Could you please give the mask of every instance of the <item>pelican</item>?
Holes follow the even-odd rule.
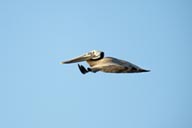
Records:
[[[91,66],[86,69],[83,65],[78,64],[78,67],[82,74],[87,74],[85,73],[91,72],[95,73],[99,71],[105,72],[108,73],[137,73],[144,72],[148,72],[151,70],[147,70],[139,67],[127,61],[118,59],[113,57],[104,57],[104,52],[102,51],[97,50],[93,50],[89,52],[80,56],[66,61],[62,61],[61,64],[67,64],[79,62],[83,61],[87,61],[87,63]]]

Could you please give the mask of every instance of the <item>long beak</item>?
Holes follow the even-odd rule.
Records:
[[[93,57],[89,54],[87,54],[80,56],[66,61],[63,61],[59,64],[67,64],[79,62],[88,60],[92,58]]]

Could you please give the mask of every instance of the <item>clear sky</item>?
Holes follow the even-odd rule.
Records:
[[[0,101],[0,127],[3,128],[192,128],[192,57],[192,2],[188,0],[90,0],[33,0],[29,1],[23,0],[0,0],[0,7]],[[129,61],[143,68],[152,70],[148,73],[134,74],[110,74],[99,72],[82,75],[77,67],[77,64],[65,65],[60,65],[59,62],[72,58],[94,49],[104,51],[106,56],[112,56]],[[81,64],[88,66],[84,61]]]

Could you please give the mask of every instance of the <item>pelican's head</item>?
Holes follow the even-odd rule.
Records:
[[[104,52],[103,51],[93,50],[88,53],[86,54],[91,54],[92,56],[91,60],[98,60],[104,58]]]
[[[92,60],[94,61],[95,59],[95,61],[98,60],[102,59],[104,56],[104,52],[103,51],[93,50],[81,56],[74,58],[70,60],[61,62],[61,64],[63,64],[74,63],[83,61]]]

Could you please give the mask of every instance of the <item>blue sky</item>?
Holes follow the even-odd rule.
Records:
[[[192,21],[191,8],[192,2],[188,0],[115,0],[80,1],[76,0],[67,1],[63,0],[35,0],[31,1],[13,0],[1,1],[0,2],[0,56],[1,60],[0,67],[0,127],[5,128],[109,128],[192,128],[192,93],[191,67],[192,29]],[[82,76],[77,67],[77,64],[65,65],[60,65],[59,62],[80,55],[94,49],[103,50],[106,56],[111,56],[126,60],[147,69],[151,69],[151,73],[131,74],[108,74],[100,72],[95,74],[91,73]],[[88,66],[85,62],[81,64]]]

